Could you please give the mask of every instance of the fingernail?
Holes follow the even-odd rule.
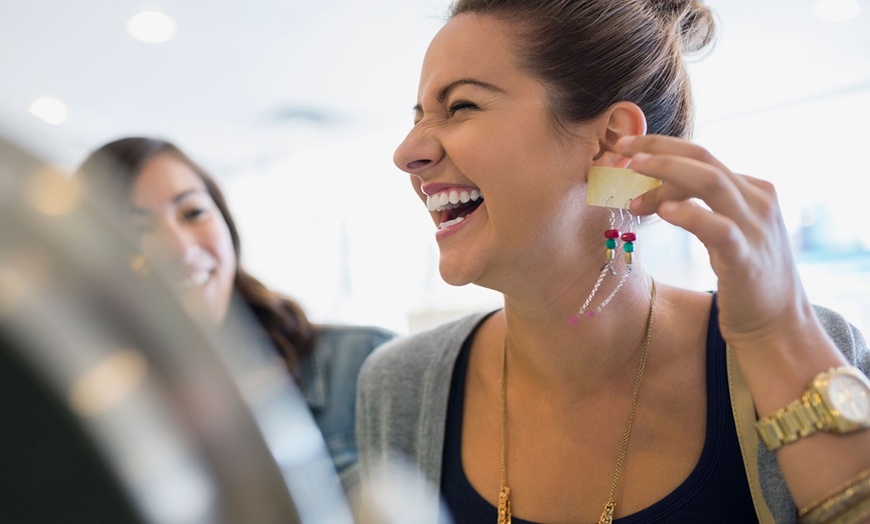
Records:
[[[643,196],[639,196],[635,198],[630,202],[630,210],[634,212],[639,212],[643,205],[643,201],[644,197]]]

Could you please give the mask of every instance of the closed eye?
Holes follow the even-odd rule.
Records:
[[[473,110],[478,108],[476,104],[466,101],[457,101],[449,106],[449,112],[451,115],[459,111],[466,110]]]
[[[191,208],[193,209],[186,210],[183,214],[184,218],[189,222],[195,221],[200,218],[206,213],[206,209],[202,208]]]

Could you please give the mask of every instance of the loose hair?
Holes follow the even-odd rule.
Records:
[[[237,265],[234,281],[234,288],[238,296],[245,301],[271,340],[292,376],[298,380],[300,363],[314,348],[315,330],[299,304],[290,298],[270,289],[240,266],[241,246],[238,231],[223,194],[214,179],[172,143],[159,139],[140,137],[129,137],[110,142],[90,154],[78,170],[78,175],[105,197],[111,198],[117,203],[129,201],[132,187],[145,164],[157,155],[168,154],[189,166],[201,179],[227,225],[232,239]]]
[[[515,33],[521,67],[549,87],[551,112],[558,124],[584,122],[595,118],[616,102],[629,101],[638,105],[647,117],[648,133],[688,138],[692,135],[693,115],[691,88],[683,54],[695,53],[707,47],[715,37],[715,25],[712,13],[702,2],[689,0],[457,0],[451,7],[450,18],[465,13],[491,16],[508,23],[509,30]]]

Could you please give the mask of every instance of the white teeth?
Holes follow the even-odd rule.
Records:
[[[465,220],[465,218],[463,217],[458,217],[456,218],[440,224],[439,223],[438,229],[441,230],[445,229],[449,227],[457,224]]]
[[[202,271],[184,279],[177,283],[176,285],[179,290],[187,290],[199,287],[203,285],[208,281],[209,277],[209,271]]]
[[[476,201],[482,197],[480,191],[476,189],[470,190],[461,190],[453,189],[427,196],[426,202],[427,208],[430,212],[440,212],[449,209],[454,209],[459,207],[472,201]]]

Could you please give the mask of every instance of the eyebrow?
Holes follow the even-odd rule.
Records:
[[[460,78],[448,84],[439,90],[436,98],[439,103],[443,103],[453,90],[463,85],[473,85],[488,90],[500,93],[505,93],[504,90],[492,84],[471,78]],[[422,112],[422,105],[419,103],[413,107],[415,112]]]
[[[208,194],[207,188],[195,188],[188,190],[184,191],[175,196],[172,200],[172,204],[177,204],[193,194],[201,193]],[[131,209],[131,214],[142,216],[148,216],[152,213],[146,209],[133,206]]]

